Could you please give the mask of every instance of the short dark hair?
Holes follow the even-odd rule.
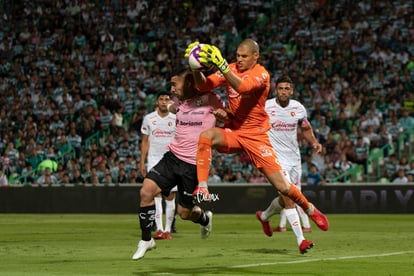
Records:
[[[171,96],[171,93],[167,91],[160,91],[162,92],[158,92],[156,96],[157,101],[161,96],[168,95],[166,96]]]
[[[281,76],[276,80],[276,85],[278,85],[278,84],[283,82],[290,83],[292,86],[292,88],[294,84],[292,79],[291,79],[289,75],[285,74]]]

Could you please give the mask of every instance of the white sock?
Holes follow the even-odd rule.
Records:
[[[175,213],[175,199],[171,200],[166,200],[166,219],[165,228],[165,232],[171,232],[171,227],[174,219]]]
[[[303,227],[305,228],[309,228],[311,227],[309,219],[309,217],[300,206],[296,206],[296,208],[298,212],[302,222]]]
[[[279,227],[281,228],[285,228],[286,226],[287,215],[286,214],[286,209],[283,208],[280,212],[280,218]]]
[[[298,213],[295,207],[290,209],[285,209],[285,211],[287,219],[289,222],[296,237],[298,245],[300,245],[304,238]]]
[[[261,219],[265,221],[269,219],[269,218],[275,214],[282,208],[279,202],[279,197],[275,197],[270,204],[267,208],[267,209],[262,212]]]
[[[162,198],[161,196],[158,196],[154,198],[155,204],[155,210],[156,208],[155,216],[155,220],[157,228],[157,232],[159,230],[164,231],[163,228],[163,220],[162,222],[163,215]]]

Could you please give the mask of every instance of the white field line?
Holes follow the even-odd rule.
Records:
[[[312,259],[308,259],[289,261],[276,262],[264,263],[249,264],[230,266],[227,268],[238,268],[251,267],[266,266],[270,265],[291,264],[306,263],[324,261],[335,261],[339,260],[356,259],[370,258],[379,257],[384,257],[397,255],[412,254],[414,253],[414,251],[401,251],[397,252],[393,252],[377,254],[364,255],[348,256],[336,257],[324,258]]]
[[[383,257],[399,255],[410,254],[414,254],[414,251],[399,251],[397,252],[393,252],[377,254],[362,255],[348,256],[336,257],[324,258],[308,259],[289,261],[281,261],[275,262],[259,263],[236,265],[224,267],[216,268],[205,268],[199,269],[199,271],[206,272],[212,272],[221,270],[226,269],[235,269],[240,268],[257,267],[264,266],[281,265],[296,264],[316,262],[325,261],[333,261],[353,259],[361,259],[368,258]],[[160,275],[170,275],[181,274],[183,273],[165,272],[159,272],[153,274]]]

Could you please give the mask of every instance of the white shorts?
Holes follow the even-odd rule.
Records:
[[[300,190],[301,190],[301,176],[302,170],[301,166],[281,166],[283,167],[282,171],[286,178],[292,183]]]

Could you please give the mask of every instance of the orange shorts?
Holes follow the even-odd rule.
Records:
[[[217,150],[221,153],[235,153],[244,151],[256,167],[261,170],[265,169],[268,174],[282,170],[280,163],[274,150],[270,142],[267,132],[249,132],[234,130],[227,128],[218,128],[222,134],[223,140],[223,144]]]

